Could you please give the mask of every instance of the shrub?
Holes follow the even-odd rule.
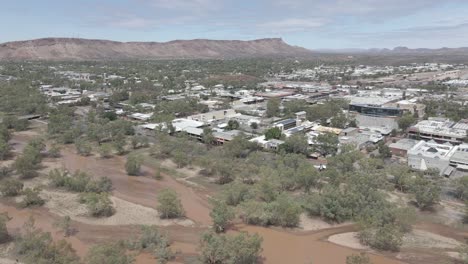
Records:
[[[90,155],[92,150],[92,146],[90,142],[84,139],[80,139],[82,138],[75,140],[75,146],[78,154],[82,155],[83,156],[88,156]]]
[[[125,167],[128,175],[136,176],[140,174],[141,162],[141,157],[140,157],[136,155],[129,155],[126,162]]]
[[[213,206],[213,208],[210,214],[213,220],[213,229],[217,232],[224,232],[224,231],[229,224],[229,222],[233,219],[235,215],[233,210],[223,201],[212,200]]]
[[[61,264],[79,264],[80,260],[71,246],[64,239],[54,243],[50,233],[46,233],[36,229],[34,225],[34,219],[30,218],[25,224],[21,230],[20,236],[15,240],[14,249],[15,253],[19,256],[22,262],[26,264],[48,263]]]
[[[0,182],[0,192],[2,195],[7,197],[16,196],[20,194],[23,188],[23,183],[18,180],[14,179],[6,179]]]
[[[10,238],[6,224],[11,219],[8,215],[7,213],[1,213],[0,216],[0,244],[8,241]]]
[[[39,196],[41,190],[39,188],[35,188],[31,189],[32,188],[26,188],[23,192],[24,196],[23,200],[20,202],[20,206],[25,208],[26,207],[38,206],[42,206],[45,202],[46,201]]]
[[[134,258],[132,255],[128,255],[125,248],[123,244],[119,243],[108,243],[106,244],[101,244],[93,246],[89,251],[85,259],[86,263],[91,264],[129,264],[134,263]]]
[[[108,217],[114,214],[115,210],[109,197],[108,193],[85,193],[80,196],[80,202],[86,204],[88,211],[89,215],[95,217]]]
[[[159,204],[157,208],[161,216],[161,218],[176,218],[184,216],[185,213],[180,200],[179,199],[176,192],[172,190],[168,189],[164,189],[166,190],[162,190],[158,196],[158,202]]]

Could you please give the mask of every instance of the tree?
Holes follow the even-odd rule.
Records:
[[[85,259],[86,263],[91,264],[131,264],[135,261],[133,256],[127,254],[126,249],[122,243],[107,243],[105,244],[101,244],[93,246],[89,251]]]
[[[455,190],[455,194],[457,198],[462,200],[464,201],[468,201],[468,176],[464,176],[457,179],[452,182],[452,185]]]
[[[280,128],[276,127],[275,127],[268,129],[265,133],[265,138],[266,140],[275,139],[280,139],[282,135]]]
[[[11,178],[10,179],[6,179],[0,182],[0,192],[3,196],[8,197],[16,196],[20,194],[22,190],[24,185],[23,184],[21,181]]]
[[[48,156],[54,158],[59,158],[61,155],[61,149],[59,145],[55,143],[53,144],[52,145],[48,151]]]
[[[324,155],[333,155],[337,153],[338,149],[338,142],[339,144],[338,136],[332,133],[323,133],[318,135],[315,139],[314,149],[318,152]]]
[[[0,160],[4,160],[8,158],[10,155],[10,146],[7,141],[0,137]]]
[[[344,114],[341,111],[339,112],[331,119],[331,126],[337,128],[345,128],[348,120],[347,119],[346,115]]]
[[[280,103],[281,103],[279,98],[272,98],[268,100],[267,105],[266,113],[267,117],[273,117],[278,115],[280,111]]]
[[[131,139],[131,144],[133,149],[136,149],[141,148],[148,147],[149,143],[149,139],[145,136],[133,136]]]
[[[9,220],[11,220],[7,213],[1,213],[0,216],[0,244],[7,242],[10,238],[7,227],[6,225]]]
[[[211,264],[225,263],[226,264],[235,264],[239,263],[246,264],[252,264],[257,263],[260,256],[262,239],[258,234],[250,235],[243,233],[236,235],[225,235],[223,234],[219,235],[212,232],[203,233],[200,243],[201,243],[201,254],[200,259],[202,263]]]
[[[141,162],[141,157],[134,154],[133,155],[129,155],[126,162],[125,167],[128,175],[134,176],[138,176],[140,173],[141,166],[142,160]]]
[[[40,197],[40,188],[36,188],[38,187],[34,188],[26,188],[23,192],[24,197],[22,201],[20,202],[20,206],[24,208],[27,207],[36,206],[40,206],[44,205],[45,201],[45,200]]]
[[[122,155],[125,153],[125,149],[126,143],[125,137],[123,134],[119,133],[113,138],[112,144],[116,151],[118,155]]]
[[[115,213],[115,209],[114,209],[108,193],[85,193],[80,196],[80,202],[86,204],[88,211],[89,215],[95,217],[107,217],[111,216]]]
[[[253,121],[250,125],[251,128],[255,130],[258,129],[259,125],[258,127],[258,123],[254,122]]]
[[[378,143],[378,148],[379,154],[382,159],[391,158],[392,156],[392,154],[389,147],[385,144],[386,143],[382,141]]]
[[[359,255],[355,254],[346,257],[346,264],[371,264],[373,263],[369,260],[371,259],[364,253],[362,251]]]
[[[82,155],[83,156],[88,156],[90,155],[92,150],[92,146],[90,142],[83,138],[80,138],[75,141],[75,146],[78,154]]]
[[[112,157],[112,145],[107,143],[103,143],[105,144],[101,144],[98,149],[98,154],[99,152],[100,157],[106,159]]]
[[[161,216],[161,218],[178,218],[184,216],[185,214],[183,207],[179,198],[178,197],[176,192],[170,189],[165,189],[160,192],[158,196],[158,206],[157,208]]]
[[[408,113],[405,113],[398,121],[398,125],[401,130],[406,131],[416,120],[412,114]]]
[[[441,193],[440,185],[429,179],[427,179],[421,176],[417,176],[413,181],[412,186],[411,184],[410,190],[414,197],[417,207],[423,210],[431,209],[433,205],[434,205],[440,201],[440,191]]]
[[[234,217],[235,215],[233,210],[223,201],[218,200],[214,200],[212,201],[213,207],[211,212],[210,213],[211,218],[212,216],[213,222],[213,229],[217,232],[224,232],[229,223]]]
[[[211,128],[207,127],[206,126],[203,130],[202,139],[203,143],[210,145],[214,144],[215,142],[215,137],[213,135]]]
[[[240,126],[238,121],[234,120],[229,120],[228,123],[227,129],[230,130],[235,130],[239,128],[239,126]]]
[[[285,140],[284,144],[282,144],[280,148],[285,150],[288,153],[302,154],[307,155],[308,153],[308,141],[305,135],[301,134],[296,134],[289,137]]]
[[[73,230],[71,226],[71,220],[70,216],[66,216],[64,217],[59,219],[54,225],[62,230],[64,237],[67,237],[73,234]]]
[[[21,258],[22,263],[29,264],[45,263],[64,264],[79,264],[80,260],[73,248],[65,240],[61,240],[55,243],[50,233],[46,233],[35,228],[35,222],[33,218],[29,218],[26,222],[21,230],[21,233],[15,241],[14,250],[17,255]]]

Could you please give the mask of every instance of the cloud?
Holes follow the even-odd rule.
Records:
[[[151,19],[147,19],[138,17],[128,17],[124,18],[113,18],[108,20],[107,23],[110,26],[119,28],[132,29],[144,29],[153,28],[157,26],[157,21]]]
[[[305,31],[322,27],[328,23],[325,19],[312,19],[290,18],[277,21],[272,21],[258,24],[258,29],[276,33],[283,33],[298,32]]]

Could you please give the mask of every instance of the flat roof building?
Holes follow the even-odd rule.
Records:
[[[416,170],[425,171],[429,169],[435,169],[439,170],[440,174],[443,175],[449,176],[453,168],[449,167],[450,163],[450,159],[455,152],[456,152],[457,148],[448,143],[441,144],[434,141],[425,142],[421,140],[414,146],[408,151],[408,166]],[[447,175],[448,171],[450,173]]]
[[[462,120],[458,123],[453,122],[448,119],[434,118],[429,118],[428,120],[424,120],[415,125],[410,128],[408,132],[411,138],[427,140],[434,140],[438,142],[448,142],[454,144],[458,144],[462,143],[464,139],[467,135],[468,124],[466,120]]]

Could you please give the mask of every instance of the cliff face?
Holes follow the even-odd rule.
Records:
[[[289,45],[279,38],[263,39],[249,41],[227,40],[207,40],[203,39],[189,40],[179,40],[167,42],[120,42],[104,40],[96,40],[68,38],[45,38],[43,39],[11,42],[0,44],[0,60],[109,60],[142,59],[199,59],[232,58],[263,57],[294,57],[309,56],[313,53],[306,49]]]

